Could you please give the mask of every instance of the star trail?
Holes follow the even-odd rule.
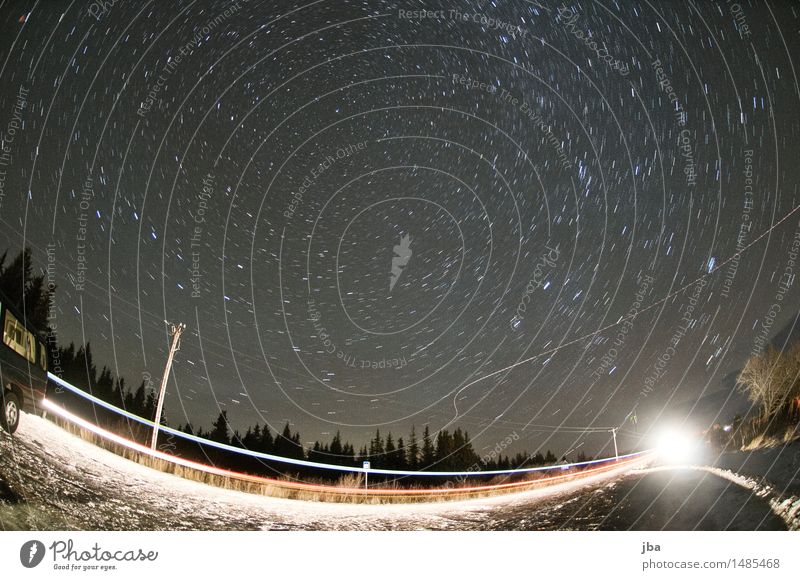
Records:
[[[169,344],[167,321],[187,324],[168,389],[164,413],[171,424],[209,425],[222,409],[236,427],[265,422],[278,431],[287,420],[309,440],[328,438],[339,429],[349,441],[366,441],[376,428],[406,434],[412,426],[469,430],[478,452],[515,433],[521,450],[582,446],[595,453],[609,453],[608,426],[622,426],[621,444],[633,450],[650,424],[725,387],[722,380],[796,319],[800,304],[794,274],[800,238],[800,155],[798,7],[788,2],[550,2],[214,1],[116,2],[9,2],[0,7],[0,133],[0,218],[4,248],[32,247],[35,261],[58,287],[51,318],[60,343],[91,341],[95,359],[132,383],[161,375]]]

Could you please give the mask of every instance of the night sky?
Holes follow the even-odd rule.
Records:
[[[800,223],[800,166],[799,7],[791,2],[473,2],[167,2],[4,2],[0,7],[1,248],[31,246],[40,269],[51,254],[58,291],[54,318],[60,343],[91,341],[97,364],[106,364],[135,387],[148,372],[157,386],[170,344],[166,320],[187,324],[164,409],[169,422],[208,426],[223,408],[236,428],[259,421],[279,430],[287,420],[309,441],[330,438],[338,429],[358,447],[375,432],[463,427],[481,453],[515,432],[517,448],[609,452],[610,435],[582,431],[623,424],[622,447],[638,447],[639,436],[687,401],[715,392],[758,346],[795,319],[800,303],[793,267]]]

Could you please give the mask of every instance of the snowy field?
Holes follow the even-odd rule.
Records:
[[[732,471],[744,476],[756,479],[763,479],[783,494],[800,496],[800,439],[790,444],[756,451],[728,453],[722,455],[715,461],[714,465],[719,468]]]
[[[376,505],[318,503],[272,498],[216,488],[153,470],[117,456],[67,433],[47,420],[26,414],[15,437],[0,433],[0,524],[3,529],[224,530],[390,530],[626,529],[786,529],[785,523],[773,513],[767,501],[726,479],[695,470],[649,470],[627,473],[625,468],[578,481],[509,495],[444,503]]]

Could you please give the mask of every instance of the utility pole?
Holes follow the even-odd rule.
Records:
[[[154,422],[155,422],[150,445],[152,450],[156,450],[156,447],[166,389],[175,353],[180,349],[180,338],[181,334],[186,327],[182,322],[175,325],[172,323],[170,333],[172,337],[172,342],[161,383]]]
[[[614,445],[615,453],[615,460],[619,459],[618,451],[616,434],[617,430],[617,428],[612,428],[612,433]]]

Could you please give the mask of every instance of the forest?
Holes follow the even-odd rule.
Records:
[[[301,434],[286,423],[279,432],[266,425],[256,424],[241,430],[234,428],[226,410],[222,411],[207,430],[188,422],[174,427],[179,431],[218,443],[256,452],[335,465],[359,466],[368,459],[372,468],[405,470],[470,471],[504,470],[555,464],[559,459],[550,451],[533,453],[519,452],[512,456],[495,453],[481,457],[475,450],[467,432],[458,427],[451,431],[444,428],[433,435],[425,424],[420,434],[414,425],[406,437],[378,430],[370,440],[359,447],[343,439],[338,431],[329,441],[304,442]],[[53,303],[55,286],[46,284],[45,273],[35,273],[30,249],[26,248],[8,263],[7,251],[0,258],[0,293],[26,315],[28,322],[38,329],[49,348],[49,367],[62,379],[104,401],[140,417],[153,420],[156,408],[155,390],[150,381],[143,380],[133,389],[124,378],[115,376],[107,365],[97,365],[89,342],[78,346],[71,342],[67,345],[59,345],[49,324],[48,310]],[[328,477],[324,470],[290,467],[286,464],[248,456],[162,432],[157,443],[160,450],[189,459],[211,463],[219,467],[255,474]],[[148,427],[89,401],[51,383],[47,397],[78,415],[118,434],[143,443],[147,442],[151,431]],[[590,459],[581,452],[574,460],[583,461]],[[167,418],[162,415],[160,424],[169,425]]]

